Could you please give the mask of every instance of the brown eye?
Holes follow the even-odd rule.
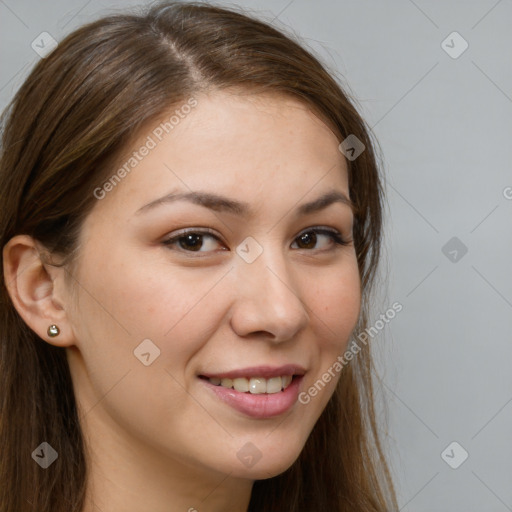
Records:
[[[297,243],[298,249],[319,250],[324,250],[335,249],[337,244],[343,246],[351,244],[344,239],[339,232],[324,228],[310,228],[310,229],[299,234],[294,243]],[[327,245],[325,248],[325,242],[323,248],[317,246],[317,244],[321,245],[322,241],[326,241]],[[330,245],[327,241],[330,240]]]
[[[317,238],[316,233],[312,232],[306,232],[301,235],[296,239],[299,240],[299,245],[301,244],[303,245],[299,248],[309,249],[314,248],[317,242]]]
[[[182,236],[177,239],[179,244],[181,248],[188,250],[196,251],[200,250],[203,243],[203,235],[195,233],[191,233]]]
[[[162,241],[163,245],[182,252],[189,252],[204,253],[215,252],[216,249],[224,250],[222,243],[216,235],[209,231],[195,230],[190,230],[188,231],[183,231],[167,239]]]

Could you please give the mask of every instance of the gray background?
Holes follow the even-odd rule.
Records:
[[[353,1],[263,0],[237,2],[284,29],[294,32],[347,82],[366,120],[373,129],[383,149],[389,206],[386,234],[385,276],[390,281],[375,306],[376,317],[398,300],[404,308],[375,339],[382,383],[380,394],[388,405],[389,440],[387,446],[403,512],[444,511],[457,512],[512,511],[512,309],[512,240],[510,224],[512,208],[512,131],[511,2],[506,0],[473,1],[379,0]],[[45,30],[58,40],[75,28],[99,16],[140,2],[85,0],[43,2],[0,0],[0,106],[2,110],[39,57],[31,48],[32,41]],[[455,30],[470,44],[467,50],[453,59],[440,44]],[[470,456],[455,470],[440,455],[455,440]],[[462,449],[457,447],[444,458],[455,465],[461,462]],[[447,39],[451,53],[461,50],[461,40]],[[443,247],[453,236],[458,238],[454,246]]]

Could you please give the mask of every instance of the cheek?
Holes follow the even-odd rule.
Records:
[[[320,281],[314,292],[310,294],[311,320],[323,325],[326,333],[325,340],[326,348],[333,350],[342,350],[356,325],[360,313],[361,297],[360,278],[355,260],[337,272],[326,273],[325,277]]]
[[[168,392],[176,395],[173,400],[181,400],[182,390],[178,384],[187,382],[189,363],[194,357],[215,334],[218,329],[229,300],[230,289],[221,280],[226,270],[185,269],[173,267],[157,261],[149,265],[140,260],[124,259],[116,268],[116,272],[109,271],[109,262],[102,263],[97,258],[98,266],[90,266],[89,286],[97,301],[85,294],[84,301],[88,306],[81,311],[80,323],[97,326],[92,332],[89,328],[82,338],[93,342],[85,348],[85,357],[90,370],[104,368],[104,362],[96,357],[102,343],[109,354],[110,361],[117,361],[117,367],[150,370],[141,378],[146,379],[146,384],[156,387],[160,380],[170,381]],[[134,355],[140,345],[147,338],[156,346],[148,345],[158,355],[150,367],[144,367]],[[116,255],[112,254],[109,261],[115,261]],[[130,381],[136,375],[130,374]]]
[[[86,285],[80,292],[76,332],[85,366],[83,375],[81,369],[74,372],[80,387],[80,397],[86,411],[101,400],[102,405],[124,428],[137,431],[139,437],[151,432],[157,437],[159,425],[173,425],[187,421],[187,413],[197,415],[198,404],[189,400],[183,386],[187,381],[186,371],[188,362],[209,337],[209,330],[214,328],[214,305],[220,303],[219,296],[212,287],[220,277],[195,272],[172,269],[168,266],[148,265],[126,258],[121,261],[115,250],[108,254],[95,252],[82,268],[80,278]],[[133,353],[145,338],[151,340],[160,352],[151,364],[146,367]],[[176,408],[183,412],[183,418],[176,419]],[[133,417],[133,411],[137,411],[137,422]]]
[[[161,339],[175,331],[194,314],[207,294],[213,283],[211,278],[203,272],[174,267],[158,260],[150,261],[138,256],[124,257],[114,254],[105,255],[101,262],[98,257],[96,266],[90,265],[91,284],[101,298],[102,305],[130,334],[131,338],[147,337],[151,334]]]
[[[361,303],[361,289],[357,263],[354,256],[353,261],[338,270],[329,272],[324,279],[318,281],[318,286],[315,291],[310,294],[311,311],[310,315],[315,344],[313,349],[315,362],[309,377],[305,382],[298,400],[304,407],[306,417],[311,429],[332,396],[343,370],[338,358],[343,355],[348,345],[349,340],[359,318]]]

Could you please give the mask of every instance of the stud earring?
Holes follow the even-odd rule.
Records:
[[[53,324],[48,327],[47,333],[49,337],[55,337],[59,335],[60,334],[60,330],[58,326],[54,324]]]

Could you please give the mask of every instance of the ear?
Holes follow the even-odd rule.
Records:
[[[64,268],[51,265],[47,262],[38,242],[28,235],[16,235],[3,247],[3,266],[5,285],[15,308],[28,326],[42,339],[53,345],[62,347],[74,345],[75,338],[66,311],[66,305],[70,308],[71,304],[66,304],[67,297],[64,277],[65,273]],[[61,333],[54,337],[48,336],[48,327],[56,323]]]

